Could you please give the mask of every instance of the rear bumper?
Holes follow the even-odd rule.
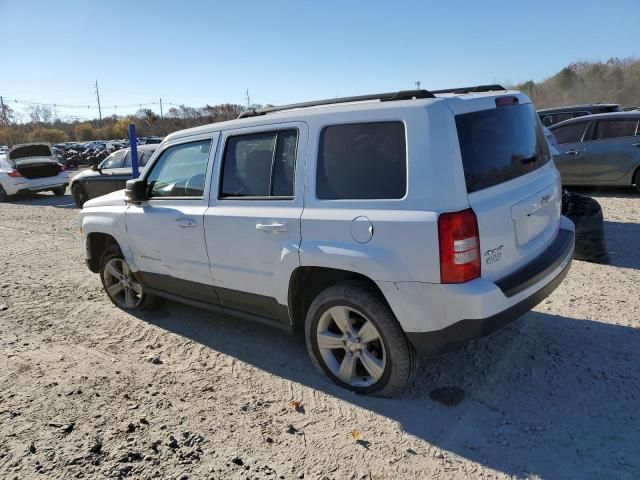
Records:
[[[480,278],[461,284],[435,284],[415,282],[377,282],[409,340],[421,354],[432,355],[453,349],[469,340],[486,335],[509,323],[533,308],[553,291],[567,275],[574,249],[574,237],[573,224],[563,216],[558,235],[552,244],[534,260],[515,272],[497,281]]]
[[[532,309],[553,292],[565,278],[570,268],[571,260],[552,281],[532,295],[504,310],[489,317],[478,319],[464,319],[445,328],[437,331],[407,333],[407,337],[416,350],[423,355],[434,355],[457,349],[470,340],[485,336],[507,325]]]
[[[65,171],[56,176],[33,179],[29,179],[22,177],[11,178],[7,176],[3,178],[3,185],[8,195],[13,195],[26,192],[37,192],[49,190],[59,187],[68,186],[70,182],[69,174]]]
[[[60,187],[65,187],[65,188],[69,185],[69,181],[62,183],[56,183],[52,184],[29,187],[19,189],[16,193],[26,193],[28,192],[33,193],[50,190]]]

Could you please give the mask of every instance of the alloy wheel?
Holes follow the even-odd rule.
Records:
[[[105,288],[109,296],[121,307],[127,309],[137,308],[142,302],[144,293],[142,285],[135,279],[127,263],[121,258],[112,258],[105,264],[104,271],[104,280]]]
[[[345,306],[335,306],[326,310],[319,320],[316,331],[316,339],[319,351],[325,364],[332,373],[343,382],[353,387],[367,387],[373,385],[383,377],[387,363],[387,356],[383,340],[374,323],[361,312],[353,308]]]

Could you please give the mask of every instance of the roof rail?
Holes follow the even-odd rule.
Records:
[[[410,90],[386,93],[375,94],[347,97],[305,102],[257,109],[246,110],[239,115],[238,119],[263,115],[270,113],[292,109],[326,105],[372,100],[389,101],[430,98],[435,98],[432,92],[422,89],[420,90]]]
[[[498,84],[494,84],[490,85],[482,85],[469,87],[455,88],[450,89],[436,90],[432,91],[433,94],[456,93],[456,94],[473,93],[485,92],[507,90],[507,89],[502,86]]]

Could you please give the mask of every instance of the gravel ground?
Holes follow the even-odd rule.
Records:
[[[0,478],[74,478],[131,477],[135,478],[298,479],[525,478],[640,479],[640,198],[627,189],[592,193],[604,207],[610,266],[575,261],[565,283],[536,309],[508,327],[457,352],[424,362],[414,386],[398,399],[389,400],[360,397],[338,389],[312,369],[302,340],[270,329],[169,302],[161,310],[134,317],[115,308],[101,290],[100,279],[85,268],[76,224],[77,212],[70,196],[34,195],[0,206]]]

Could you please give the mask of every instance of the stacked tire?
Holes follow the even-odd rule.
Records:
[[[609,258],[606,247],[602,209],[598,202],[593,198],[566,191],[563,191],[562,206],[562,213],[574,222],[575,226],[575,247],[574,258],[580,260],[596,263],[609,263]]]

